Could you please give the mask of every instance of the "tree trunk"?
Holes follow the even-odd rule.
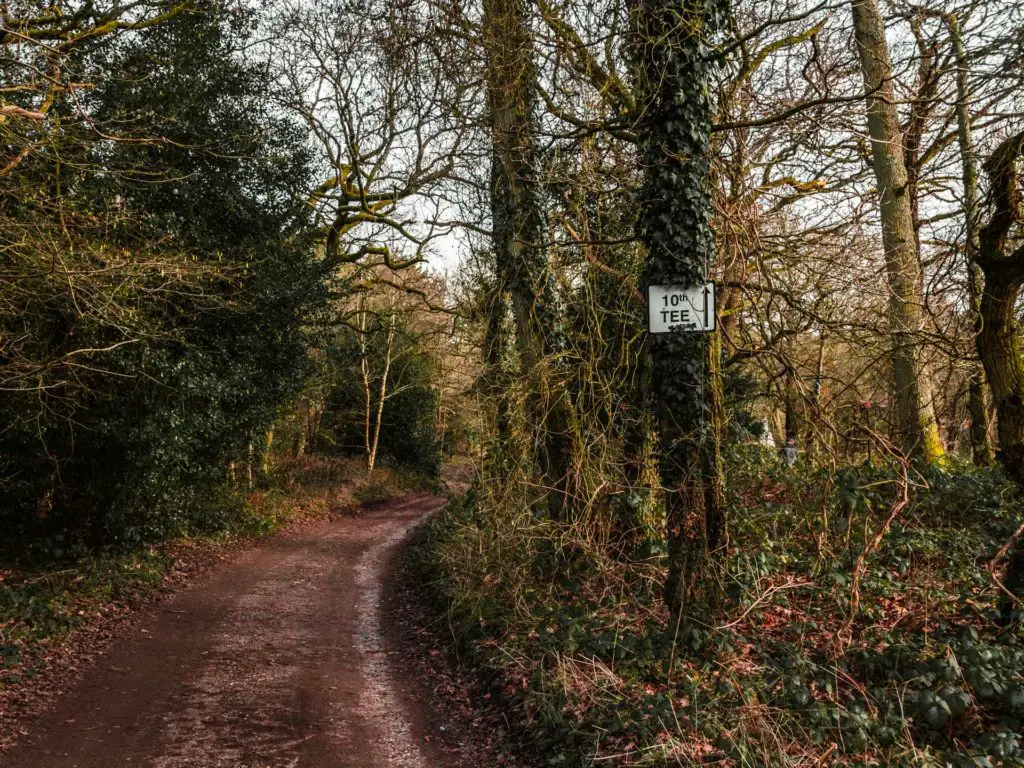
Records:
[[[815,377],[811,393],[810,422],[807,427],[806,454],[809,463],[816,463],[819,453],[818,446],[822,440],[821,433],[824,420],[821,405],[821,397],[824,375],[824,366],[827,338],[823,328],[820,334],[818,352],[815,369]]]
[[[784,397],[785,413],[785,439],[787,444],[792,439],[795,444],[798,440],[800,432],[797,405],[798,394],[796,384],[796,373],[790,366],[785,373]]]
[[[366,312],[361,310],[359,327],[360,367],[364,400],[363,418],[364,450],[368,463],[371,455],[371,428],[372,406],[372,392],[369,369],[368,348],[366,337]]]
[[[1015,166],[1024,148],[1024,132],[1005,141],[992,156],[986,167],[991,180],[994,209],[991,221],[980,231],[978,263],[984,274],[985,288],[980,306],[982,329],[978,337],[978,348],[991,388],[998,419],[998,433],[1002,462],[1011,477],[1024,488],[1024,363],[1016,320],[1015,309],[1024,278],[1024,245],[1007,254],[1012,227],[1020,220],[1020,193]]]
[[[964,192],[964,208],[966,239],[965,250],[971,322],[976,339],[983,327],[981,320],[981,302],[984,280],[976,260],[980,244],[980,213],[978,189],[978,163],[973,141],[969,107],[969,64],[958,19],[953,13],[944,17],[952,39],[957,67],[957,109],[958,137],[961,160]],[[970,436],[974,463],[980,466],[991,465],[994,460],[994,451],[989,435],[989,413],[986,401],[986,385],[984,369],[981,360],[970,362],[968,374],[968,407],[971,420]]]
[[[559,375],[565,343],[545,247],[546,234],[537,173],[536,125],[535,106],[538,88],[528,2],[524,0],[483,0],[483,33],[487,67],[487,99],[493,146],[491,203],[494,248],[500,279],[511,296],[518,348],[524,377],[529,384],[527,445],[534,445],[541,484],[545,488],[549,512],[555,519],[563,516],[567,508],[568,480],[573,447],[572,415],[565,388],[564,376]]]
[[[315,449],[317,445],[325,407],[323,402],[314,402],[308,429],[307,440],[307,444]]]
[[[382,420],[387,393],[387,386],[392,360],[392,353],[396,329],[396,316],[391,315],[386,345],[384,366],[382,371],[372,440],[368,442],[367,468],[368,474],[372,474],[377,459]]]
[[[295,451],[295,458],[299,459],[305,455],[308,439],[310,419],[311,417],[311,401],[307,398],[303,398],[296,440]]]
[[[274,437],[274,431],[272,427],[266,433],[261,463],[261,473],[264,478],[268,477],[270,472],[272,461],[272,449]]]
[[[1007,473],[1020,489],[1024,490],[1024,358],[1016,315],[1016,308],[1024,278],[1024,245],[1009,253],[1012,229],[1021,221],[1021,194],[1016,166],[1024,149],[1024,132],[1004,141],[988,161],[985,167],[990,179],[993,210],[990,220],[980,232],[977,262],[984,275],[985,287],[980,307],[982,328],[977,338],[978,348],[989,382],[998,418],[999,458]],[[1018,596],[1024,595],[1024,547],[1019,540],[1012,550],[1006,580],[1007,587]]]
[[[615,416],[619,426],[622,445],[622,461],[624,465],[624,482],[628,496],[625,503],[619,505],[617,517],[614,521],[613,540],[620,556],[628,559],[638,553],[643,546],[661,535],[657,512],[658,497],[654,490],[659,485],[656,468],[655,437],[651,415],[646,399],[649,386],[649,357],[644,344],[639,353],[633,386],[624,387],[620,413]]]
[[[1006,270],[991,268],[987,270],[987,287],[982,300],[983,329],[979,337],[979,348],[985,362],[985,369],[992,387],[998,418],[998,432],[1002,461],[1011,477],[1024,485],[1024,371],[1015,312],[1015,307],[1024,276],[1018,269],[1015,275]]]
[[[919,336],[923,325],[923,279],[918,254],[899,117],[894,101],[891,66],[882,18],[876,0],[855,0],[851,4],[856,38],[867,95],[867,114],[874,170],[880,197],[880,212],[890,301],[889,314],[897,423],[900,446],[905,454],[932,462],[942,461],[944,454],[933,409],[930,384],[924,370]]]
[[[995,459],[994,449],[990,436],[990,417],[987,399],[987,383],[984,365],[979,361],[971,361],[968,376],[968,409],[971,421],[970,434],[973,463],[978,466],[991,466]],[[975,337],[979,336],[983,327],[981,305],[983,278],[980,274],[976,274],[976,267],[972,261],[971,268],[970,283],[972,322]]]
[[[641,0],[636,8],[635,47],[639,92],[645,120],[640,127],[644,176],[639,231],[648,251],[643,285],[699,285],[707,279],[715,259],[715,239],[710,224],[711,211],[709,146],[713,111],[709,94],[712,62],[708,44],[719,29],[729,4],[724,0]],[[665,589],[665,602],[678,619],[715,609],[722,596],[721,562],[727,540],[720,444],[722,426],[721,385],[721,342],[718,334],[679,330],[649,337],[650,395],[661,449],[660,475],[665,494],[669,568]]]

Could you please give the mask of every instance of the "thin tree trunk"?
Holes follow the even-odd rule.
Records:
[[[363,415],[364,425],[364,453],[369,465],[371,453],[371,432],[372,392],[369,371],[368,347],[366,335],[366,311],[361,307],[359,314],[359,331],[360,367],[364,400],[364,411]]]
[[[264,449],[262,454],[261,469],[262,476],[265,478],[269,475],[272,462],[272,448],[274,437],[274,430],[272,428],[267,431],[265,438]]]
[[[894,101],[891,66],[882,18],[876,0],[854,0],[851,4],[856,38],[867,95],[867,114],[874,169],[880,196],[880,210],[890,302],[889,313],[897,422],[900,445],[905,454],[932,462],[941,461],[944,455],[933,407],[930,384],[924,369],[919,336],[923,326],[922,271],[917,251],[910,194],[899,117]]]
[[[324,402],[318,402],[314,404],[309,424],[309,428],[307,440],[307,444],[316,449],[324,411]]]
[[[980,212],[978,188],[978,162],[973,140],[970,115],[969,64],[958,19],[955,14],[944,15],[952,39],[957,68],[957,110],[958,136],[962,170],[966,240],[965,249],[971,322],[975,338],[982,332],[981,307],[984,279],[976,260],[980,245]],[[986,384],[983,364],[980,359],[970,364],[968,375],[968,407],[971,420],[970,436],[974,463],[981,466],[991,465],[995,459],[990,436],[989,412],[986,400]]]
[[[797,398],[796,375],[792,368],[788,367],[785,374],[784,396],[785,414],[785,437],[786,443],[790,440],[797,441],[800,433],[797,409]]]
[[[382,420],[387,393],[387,384],[392,361],[392,353],[396,327],[396,319],[393,314],[390,319],[390,325],[386,344],[385,361],[381,376],[379,396],[376,411],[376,419],[372,442],[369,447],[368,460],[368,473],[372,473],[375,466],[378,451]]]
[[[815,376],[811,396],[811,419],[807,429],[806,452],[808,463],[816,462],[818,455],[818,447],[821,440],[819,436],[823,421],[823,416],[821,406],[821,393],[823,385],[825,352],[826,352],[826,333],[822,329],[819,339],[819,346],[815,370]]]
[[[305,454],[308,438],[310,418],[311,416],[311,404],[308,398],[302,398],[301,415],[295,447],[295,458],[302,458]]]

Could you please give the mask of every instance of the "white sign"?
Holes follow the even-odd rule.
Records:
[[[678,327],[685,330],[711,332],[716,329],[715,284],[710,282],[704,285],[692,287],[650,285],[648,291],[649,327],[650,333],[667,333]]]

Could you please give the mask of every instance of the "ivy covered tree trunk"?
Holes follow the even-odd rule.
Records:
[[[493,405],[493,432],[497,440],[496,451],[492,453],[492,458],[496,459],[499,466],[516,462],[519,453],[514,442],[514,408],[511,396],[512,386],[506,368],[510,345],[507,324],[507,294],[503,291],[501,282],[496,277],[495,284],[488,291],[485,308],[486,326],[484,344],[484,370],[482,384],[488,399]]]
[[[797,409],[797,401],[798,395],[795,383],[796,373],[792,368],[788,368],[785,373],[784,401],[785,411],[785,437],[786,443],[790,440],[797,441],[800,433],[799,426],[799,419]]]
[[[930,384],[924,369],[918,335],[923,325],[923,279],[917,248],[908,172],[904,156],[903,137],[892,85],[893,76],[882,17],[876,0],[855,0],[851,3],[855,34],[867,96],[867,118],[871,144],[873,165],[880,197],[880,211],[889,295],[889,316],[898,436],[904,454],[933,462],[941,461],[944,455],[933,407]]]
[[[636,9],[634,46],[637,59],[638,89],[645,119],[641,127],[644,177],[639,231],[648,251],[644,285],[696,286],[707,279],[715,259],[715,239],[710,224],[711,209],[709,148],[712,116],[709,82],[712,66],[710,42],[723,23],[728,5],[725,0],[641,0]],[[721,594],[721,575],[717,570],[727,541],[723,472],[720,444],[722,430],[721,343],[718,334],[678,330],[649,337],[650,395],[659,437],[661,481],[665,494],[669,568],[665,591],[666,604],[680,618],[717,604]]]
[[[566,394],[564,377],[559,375],[565,343],[547,257],[545,225],[537,170],[536,125],[537,75],[530,25],[529,4],[524,0],[484,0],[483,33],[487,67],[487,99],[493,146],[491,202],[494,250],[500,279],[510,294],[521,363],[530,394],[527,403],[528,445],[534,445],[540,482],[547,493],[548,508],[553,517],[562,517],[567,505],[567,488],[573,445],[571,408]]]

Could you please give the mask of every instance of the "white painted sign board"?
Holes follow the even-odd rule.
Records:
[[[716,329],[715,284],[710,282],[706,284],[692,287],[650,285],[648,291],[649,329],[650,333],[667,333],[677,327],[685,330],[711,332]]]

